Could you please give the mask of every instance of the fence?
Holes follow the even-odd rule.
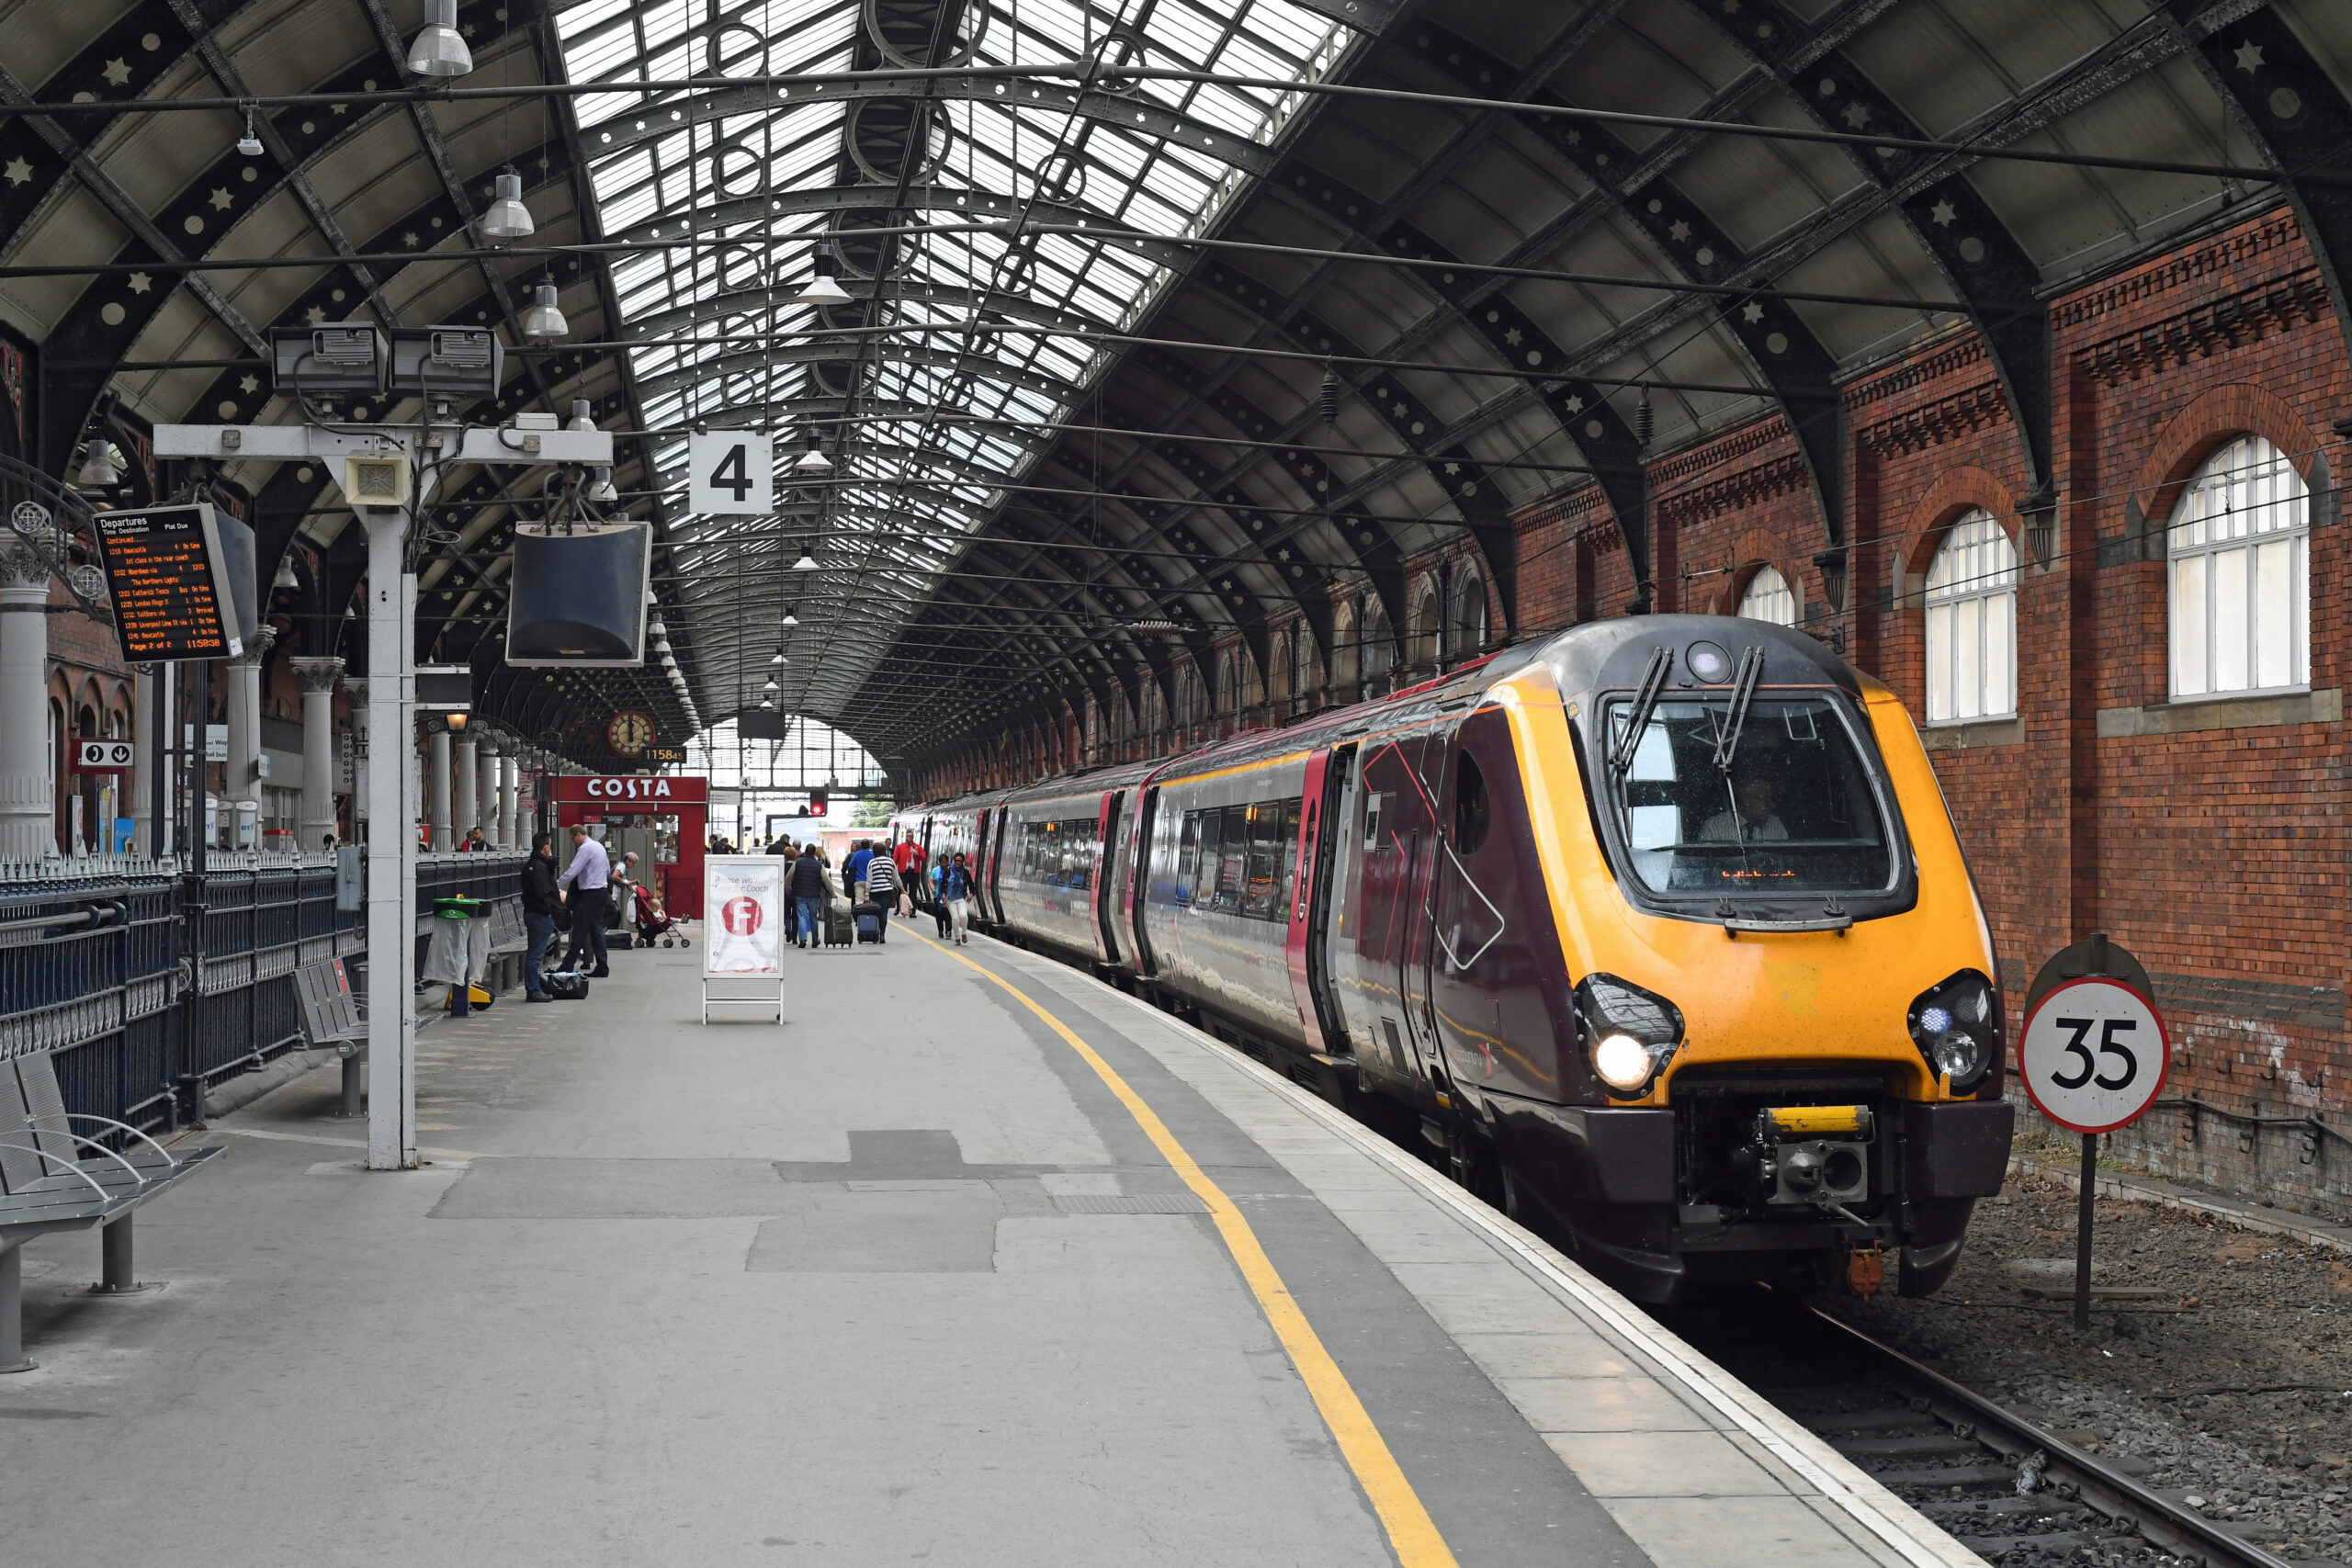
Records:
[[[303,963],[363,954],[365,914],[335,908],[335,860],[322,854],[215,852],[200,875],[174,860],[85,859],[0,863],[0,1058],[35,1050],[52,1051],[69,1109],[146,1127],[168,1124],[210,1081],[257,1066],[300,1043],[293,971]],[[421,962],[432,899],[460,892],[492,901],[516,896],[522,853],[424,855],[420,863],[414,922]]]

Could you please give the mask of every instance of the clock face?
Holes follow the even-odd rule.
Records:
[[[609,723],[606,739],[611,749],[616,753],[628,756],[638,755],[653,743],[655,733],[651,719],[644,713],[632,710],[619,713]]]

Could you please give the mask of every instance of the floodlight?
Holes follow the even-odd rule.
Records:
[[[393,328],[388,389],[434,400],[496,397],[503,380],[503,347],[495,333],[486,328],[441,325]]]
[[[424,0],[424,24],[410,48],[406,63],[413,73],[435,77],[454,77],[471,73],[473,63],[469,50],[457,26],[458,0]]]
[[[535,289],[535,302],[524,312],[520,328],[525,337],[537,340],[548,340],[564,336],[569,331],[568,321],[559,304],[559,289],[553,282],[542,282]]]
[[[494,183],[495,197],[481,222],[481,231],[485,238],[494,243],[527,238],[536,231],[528,209],[522,201],[522,183],[520,175],[510,166],[496,175]]]

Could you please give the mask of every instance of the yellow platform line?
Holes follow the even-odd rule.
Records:
[[[1221,1236],[1307,1389],[1347,1462],[1369,1498],[1404,1568],[1455,1568],[1455,1560],[1357,1394],[1317,1335],[1238,1206],[1202,1169],[1153,1110],[1098,1053],[1024,991],[988,967],[918,932],[910,932],[1010,993],[1071,1047],[1125,1105],[1148,1137],[1193,1192],[1206,1204]]]

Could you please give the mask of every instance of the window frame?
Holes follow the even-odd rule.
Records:
[[[2165,525],[2166,700],[2171,703],[2225,701],[2302,693],[2311,690],[2311,542],[2313,500],[2309,484],[2283,450],[2256,433],[2243,432],[2226,438],[2201,460],[2184,485]],[[2260,584],[2260,549],[2281,542],[2288,549],[2285,615],[2277,622],[2289,627],[2287,682],[2261,685],[2262,633],[2274,613]],[[2222,608],[2218,587],[2224,556],[2242,557],[2245,594],[2243,668],[2246,684],[2219,686]],[[2183,690],[2183,562],[2199,562],[2198,612],[2203,621],[2202,689]],[[2297,508],[2296,520],[2285,526],[2252,529],[2227,538],[2184,542],[2184,536],[2217,516],[2227,518],[2284,505]],[[2282,474],[2292,491],[2237,507],[2227,495],[2233,474],[2249,488]],[[2198,511],[2203,498],[2218,489],[2225,494],[2218,513]],[[2256,468],[2268,468],[2268,476],[2256,476]]]
[[[2018,593],[2021,581],[2021,558],[2016,541],[2000,521],[1984,507],[1973,507],[1948,525],[1923,577],[1921,625],[1923,669],[1921,710],[1926,727],[1934,728],[2009,720],[2018,716]],[[1954,630],[1962,617],[1962,605],[1975,604],[1979,644],[1976,669],[1979,702],[1984,699],[1986,604],[2006,600],[2007,657],[2007,705],[1964,716],[1957,711],[1957,669],[1946,668],[1943,675],[1950,687],[1945,695],[1952,710],[1939,716],[1936,714],[1936,622],[1939,612],[1949,612]],[[2007,548],[2007,565],[1994,572],[1978,572],[1956,587],[1932,585],[1938,568],[1955,548],[1982,548],[1982,541],[1962,541],[1963,531],[1974,528],[1986,530],[1990,540]],[[1958,656],[1953,630],[1946,631],[1947,666]]]
[[[1780,626],[1793,629],[1801,624],[1804,609],[1804,604],[1797,585],[1770,562],[1758,565],[1743,585],[1733,613],[1736,617],[1754,619],[1762,624]],[[1778,592],[1788,598],[1790,618],[1784,621],[1750,614],[1750,604],[1767,573],[1779,586]]]

